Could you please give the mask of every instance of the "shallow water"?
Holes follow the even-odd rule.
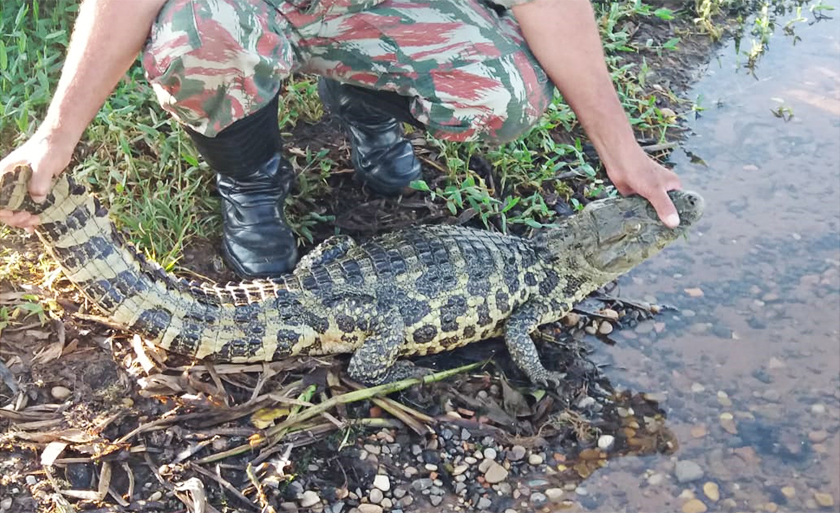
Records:
[[[694,131],[683,146],[707,164],[694,164],[683,151],[673,156],[685,188],[699,191],[707,201],[706,215],[688,241],[678,243],[621,279],[620,296],[646,299],[677,307],[634,329],[616,333],[616,346],[597,346],[597,360],[616,366],[607,372],[613,384],[635,391],[665,394],[666,427],[675,433],[680,447],[671,455],[615,458],[582,483],[587,493],[569,511],[678,512],[694,496],[710,511],[837,511],[840,498],[840,233],[840,22],[831,20],[796,27],[802,40],[795,45],[778,32],[752,78],[731,45],[722,48],[691,95],[702,97],[703,114],[691,124]],[[678,483],[674,466],[679,459],[698,462],[705,475],[696,481]],[[702,489],[708,481],[718,486],[720,498],[714,502]],[[781,105],[792,108],[793,118],[787,121],[771,113]],[[820,507],[814,493],[830,494],[835,505]]]

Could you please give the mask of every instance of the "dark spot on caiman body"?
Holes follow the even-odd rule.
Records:
[[[537,279],[533,272],[529,271],[525,273],[524,278],[525,284],[530,287],[533,287],[537,285]]]
[[[150,309],[141,313],[132,325],[131,328],[144,334],[149,338],[158,341],[160,337],[170,325],[172,317],[172,313],[162,309]]]
[[[419,328],[414,332],[413,337],[414,342],[418,344],[424,344],[430,342],[437,334],[437,330],[435,326],[429,325],[424,325]]]
[[[85,204],[77,206],[64,220],[53,222],[49,222],[41,224],[38,229],[48,239],[54,241],[58,241],[66,234],[77,230],[88,222],[91,216]]]
[[[277,353],[282,352],[287,355],[291,352],[292,348],[300,339],[300,334],[291,330],[279,329],[276,334],[277,348]]]
[[[584,283],[584,280],[577,278],[573,276],[568,275],[564,278],[566,280],[564,284],[563,291],[565,297],[572,297],[579,291],[581,287]]]
[[[169,351],[178,354],[187,355],[191,355],[195,354],[200,344],[201,337],[203,326],[200,324],[190,320],[182,319],[182,329],[173,339],[170,344]]]
[[[507,293],[502,290],[498,290],[495,295],[496,305],[501,312],[506,313],[510,310],[510,297]]]
[[[476,331],[474,326],[470,325],[470,326],[465,327],[463,334],[464,338],[470,338],[474,336]]]
[[[477,310],[478,320],[477,319],[478,326],[483,327],[488,325],[493,322],[490,314],[488,303],[484,302],[478,306]]]
[[[345,314],[337,314],[335,318],[337,326],[341,332],[349,333],[355,331],[355,326],[356,324],[353,318]]]
[[[258,352],[263,347],[262,340],[258,339],[251,339],[247,340],[241,339],[235,339],[224,344],[218,353],[211,357],[218,361],[229,361],[235,358],[243,358],[252,356]]]
[[[115,249],[112,243],[101,236],[94,236],[77,245],[64,248],[53,247],[57,257],[63,264],[71,269],[78,269],[90,262],[97,260],[103,260],[113,254]]]
[[[414,299],[410,297],[403,291],[395,291],[393,297],[393,304],[399,312],[404,321],[405,325],[413,325],[425,318],[431,312],[431,308],[427,302]]]
[[[253,322],[259,322],[262,309],[258,304],[254,303],[255,304],[245,304],[236,306],[233,311],[233,320],[238,324],[245,324]]]
[[[444,309],[440,312],[441,326],[441,331],[444,333],[454,332],[459,330],[459,324],[458,326],[456,315],[449,311]]]
[[[545,269],[544,274],[543,280],[539,284],[539,290],[540,294],[544,295],[548,295],[555,290],[560,280],[559,276],[554,270],[550,269]]]

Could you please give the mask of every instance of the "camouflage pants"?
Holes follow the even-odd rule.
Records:
[[[554,87],[529,50],[510,12],[502,14],[478,0],[169,0],[160,12],[143,55],[144,70],[163,108],[198,132],[211,137],[235,121],[263,107],[278,93],[284,79],[297,72],[314,74],[373,89],[393,91],[411,98],[411,114],[437,138],[459,141],[485,140],[500,142],[515,139],[536,123],[554,95]]]

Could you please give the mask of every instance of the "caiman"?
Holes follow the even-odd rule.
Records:
[[[0,179],[0,209],[23,210],[40,216],[35,232],[70,281],[115,324],[167,351],[209,361],[238,363],[274,360],[296,355],[328,355],[350,353],[349,376],[369,386],[414,375],[419,371],[400,357],[437,353],[501,335],[513,361],[535,385],[559,384],[563,375],[545,370],[530,334],[541,325],[562,319],[577,302],[652,256],[683,235],[702,215],[704,200],[696,192],[670,191],[682,223],[675,229],[665,227],[648,201],[638,196],[616,197],[594,201],[576,214],[528,239],[458,226],[423,226],[382,234],[358,245],[348,236],[331,237],[302,258],[292,273],[267,280],[218,285],[178,279],[144,257],[118,232],[99,200],[65,173],[56,179],[46,201],[37,205],[26,193],[30,169],[22,167]]]

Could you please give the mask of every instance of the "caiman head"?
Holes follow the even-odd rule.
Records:
[[[659,218],[653,207],[645,198],[638,196],[609,198],[591,202],[578,214],[570,218],[562,225],[539,236],[542,240],[541,246],[549,251],[555,259],[562,258],[567,264],[577,267],[580,273],[587,275],[594,281],[603,284],[630,270],[656,254],[672,242],[685,235],[703,214],[704,200],[698,193],[687,191],[670,191],[669,195],[677,210],[680,218],[680,225],[674,229],[667,227]]]

